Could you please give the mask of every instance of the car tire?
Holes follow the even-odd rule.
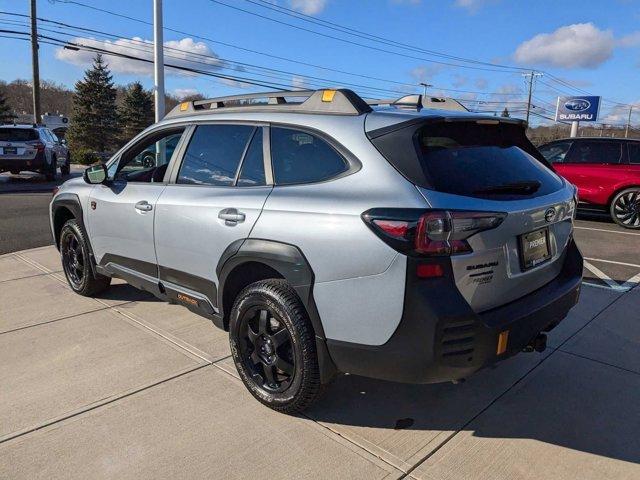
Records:
[[[67,160],[67,163],[66,163],[60,167],[60,171],[62,176],[68,176],[70,173],[70,167],[69,160]]]
[[[50,165],[45,166],[44,174],[47,181],[54,181],[56,176],[56,163],[57,161],[55,157],[53,157]]]
[[[610,205],[610,215],[613,221],[618,225],[628,229],[632,229],[636,230],[640,229],[640,187],[633,187],[618,192],[613,198]]]
[[[93,269],[91,264],[92,258],[90,254],[89,246],[85,232],[75,219],[70,219],[63,226],[60,233],[60,251],[63,269],[69,285],[74,292],[84,296],[92,297],[109,287],[112,278],[102,275],[93,273]]]
[[[230,316],[230,346],[235,365],[241,379],[249,391],[257,400],[274,410],[285,413],[301,412],[315,402],[322,392],[314,330],[304,307],[295,291],[284,279],[270,279],[254,283],[246,287],[236,298]]]

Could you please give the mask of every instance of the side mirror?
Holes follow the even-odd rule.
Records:
[[[85,170],[83,176],[84,181],[89,184],[102,184],[107,180],[108,176],[107,169],[105,164],[101,163],[90,167]]]

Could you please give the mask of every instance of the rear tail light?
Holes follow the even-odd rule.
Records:
[[[34,148],[39,152],[40,152],[44,151],[45,147],[45,146],[42,142],[35,140],[37,141],[29,141],[25,143],[27,144],[33,148]]]
[[[363,219],[378,236],[395,249],[411,255],[424,256],[448,256],[473,252],[467,239],[477,233],[495,228],[502,223],[507,214],[496,212],[461,211],[406,209],[371,209],[362,215]]]

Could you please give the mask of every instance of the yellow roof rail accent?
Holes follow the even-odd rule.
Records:
[[[332,102],[336,93],[336,90],[324,90],[322,96],[322,101],[325,102]]]
[[[184,111],[188,110],[190,102],[182,102],[180,105],[180,111]]]

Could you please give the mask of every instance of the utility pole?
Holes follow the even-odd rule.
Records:
[[[32,81],[33,103],[33,111],[34,123],[36,124],[40,122],[40,87],[39,64],[38,52],[37,31],[37,23],[36,0],[31,0],[30,4],[31,4],[30,12],[31,16],[31,39],[32,61],[32,67],[33,77]]]
[[[625,131],[625,138],[628,138],[629,131],[631,120],[633,105],[630,105],[629,109],[628,120]]]
[[[423,86],[423,97],[426,97],[427,93],[427,89],[428,87],[432,87],[433,85],[427,83],[421,82],[420,81],[419,85]]]
[[[154,26],[154,84],[155,106],[155,121],[158,122],[165,116],[165,100],[164,77],[163,37],[163,27],[162,0],[153,0]]]
[[[531,102],[533,86],[534,78],[538,77],[544,74],[532,71],[531,72],[523,75],[523,77],[529,77],[528,99],[527,104],[526,122],[529,123],[530,112],[531,106]]]

